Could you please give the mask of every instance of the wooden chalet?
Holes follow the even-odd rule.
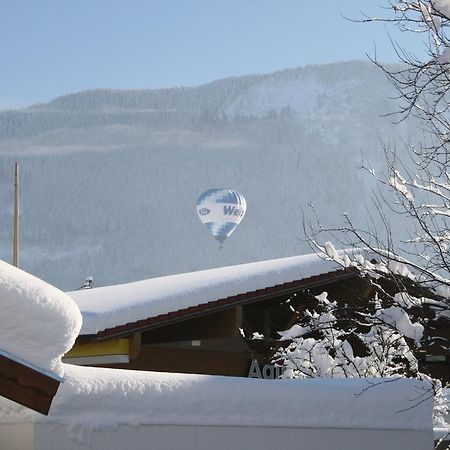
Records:
[[[165,277],[127,285],[113,286],[69,293],[79,306],[85,323],[73,349],[62,360],[67,363],[139,370],[275,378],[278,370],[269,363],[280,342],[278,331],[290,328],[298,320],[296,311],[308,304],[312,297],[326,291],[331,299],[345,298],[347,303],[366,301],[373,295],[373,285],[354,268],[345,269],[330,261],[325,261],[316,255],[297,257]],[[431,373],[446,382],[450,382],[450,350],[444,346],[433,343],[418,356],[422,365],[426,366]],[[449,319],[440,318],[432,324],[443,339],[450,340]],[[386,278],[377,281],[388,291],[395,292],[393,281]],[[418,288],[409,283],[412,295],[420,295]],[[112,318],[109,323],[101,320],[109,314]],[[133,301],[139,306],[132,315]],[[134,292],[139,292],[137,303]],[[152,303],[158,304],[158,308],[152,308]]]

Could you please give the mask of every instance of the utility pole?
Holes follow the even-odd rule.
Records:
[[[19,262],[19,164],[17,160],[15,163],[15,182],[14,187],[15,185],[14,196],[14,220],[13,241],[13,265],[18,268]]]

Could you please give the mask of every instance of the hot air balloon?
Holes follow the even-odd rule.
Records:
[[[211,189],[201,194],[197,201],[197,212],[201,222],[207,226],[214,238],[220,242],[220,249],[224,242],[231,234],[240,222],[244,216],[246,211],[246,201],[242,194],[235,190],[226,188]]]

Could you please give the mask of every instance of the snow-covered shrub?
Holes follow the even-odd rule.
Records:
[[[299,321],[289,329],[280,332],[280,347],[273,357],[273,363],[284,367],[281,378],[340,377],[366,377],[370,378],[402,376],[431,381],[434,391],[428,395],[435,395],[435,423],[442,424],[448,411],[447,405],[442,399],[442,385],[440,381],[432,378],[421,370],[417,356],[424,351],[425,341],[429,338],[426,327],[429,320],[428,314],[420,314],[421,304],[427,300],[416,298],[405,292],[400,292],[395,295],[390,295],[377,283],[373,283],[374,294],[358,303],[347,303],[345,298],[329,299],[326,291],[317,296],[312,295],[307,308],[297,311]]]
[[[319,377],[386,377],[399,374],[409,376],[419,375],[418,363],[413,350],[420,348],[423,331],[423,324],[411,322],[406,310],[398,306],[393,306],[393,300],[384,306],[377,294],[356,309],[341,301],[330,301],[327,297],[327,292],[323,293],[315,297],[316,301],[315,307],[299,312],[299,323],[288,330],[280,332],[281,341],[289,341],[288,345],[279,350],[274,359],[286,367],[284,377],[292,378]]]

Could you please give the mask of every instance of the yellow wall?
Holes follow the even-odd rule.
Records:
[[[119,339],[110,340],[98,342],[93,342],[85,344],[75,344],[73,348],[65,355],[66,358],[75,357],[100,356],[107,355],[118,355],[129,354],[129,338],[121,338]]]

